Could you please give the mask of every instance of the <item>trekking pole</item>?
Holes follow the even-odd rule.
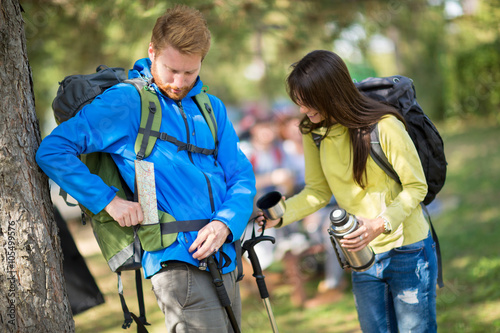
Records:
[[[275,237],[260,235],[262,236],[254,237],[245,241],[242,246],[243,250],[248,252],[248,255],[252,265],[254,273],[253,275],[256,279],[256,280],[261,298],[264,304],[272,327],[273,332],[277,333],[278,329],[271,306],[269,298],[269,294],[265,282],[265,277],[262,273],[262,269],[255,251],[254,248],[255,245],[262,241],[271,241],[274,245],[275,241]]]
[[[223,284],[223,279],[218,267],[214,254],[213,254],[206,258],[206,262],[213,279],[213,283],[215,287],[217,294],[222,305],[225,309],[234,332],[236,333],[240,333],[239,327],[231,306],[231,302],[228,295],[226,290]]]

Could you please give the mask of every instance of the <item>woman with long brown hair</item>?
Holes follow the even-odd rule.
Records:
[[[306,177],[306,185],[300,193],[286,200],[286,212],[281,220],[267,220],[265,228],[278,227],[297,221],[327,205],[333,193],[339,206],[357,217],[360,228],[346,236],[339,244],[349,251],[358,251],[369,245],[375,251],[375,264],[364,272],[352,272],[353,291],[361,327],[364,332],[433,332],[437,331],[436,318],[436,298],[437,262],[434,244],[420,205],[427,192],[427,184],[417,151],[406,130],[404,119],[395,109],[366,97],[358,92],[342,59],[333,52],[318,50],[310,53],[294,65],[287,79],[288,94],[304,116],[299,126],[303,136]],[[381,147],[400,178],[401,185],[387,175],[370,157],[370,132],[377,123]],[[257,222],[264,226],[264,217],[258,217]]]

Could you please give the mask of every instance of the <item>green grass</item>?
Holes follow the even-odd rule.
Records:
[[[438,291],[437,308],[439,329],[443,332],[500,332],[500,230],[497,225],[500,221],[500,127],[484,124],[480,125],[473,122],[456,131],[446,130],[443,134],[449,166],[446,186],[440,195],[446,210],[436,218],[434,223],[440,240],[444,266],[445,288]]]
[[[446,185],[438,197],[441,204],[441,212],[433,217],[433,222],[439,236],[443,258],[445,287],[438,290],[437,307],[439,332],[500,332],[500,229],[497,224],[500,220],[500,127],[484,123],[470,121],[440,128],[445,144],[449,166]],[[282,268],[279,263],[272,266],[265,276],[273,277],[273,283],[269,283],[270,299],[280,332],[360,332],[350,286],[346,290],[341,301],[310,309],[295,307],[289,299],[293,288],[282,275]],[[116,277],[110,271],[99,253],[86,256],[87,262],[101,290],[105,295],[106,303],[75,316],[76,332],[84,333],[113,332],[135,332],[135,326],[125,331],[121,329],[122,317],[119,299],[116,293]],[[249,333],[271,332],[271,327],[263,304],[259,297],[254,278],[249,271],[241,285],[243,300],[243,317],[242,332]],[[147,316],[150,323],[149,332],[164,332],[164,319],[156,304],[149,281],[145,281],[144,286],[147,308]],[[133,275],[124,273],[125,295],[132,312],[137,310]],[[316,273],[308,278],[306,289],[308,295],[312,296],[321,277]]]

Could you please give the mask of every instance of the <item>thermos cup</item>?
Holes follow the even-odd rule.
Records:
[[[265,217],[271,220],[275,220],[280,218],[284,215],[286,207],[281,193],[277,191],[273,191],[264,195],[256,202],[256,206],[261,209]]]
[[[374,264],[375,256],[372,249],[368,246],[358,251],[354,252],[348,251],[341,246],[339,246],[347,262],[343,262],[337,250],[336,242],[339,242],[345,236],[355,231],[359,227],[359,223],[354,215],[349,214],[343,208],[334,208],[330,214],[331,225],[328,231],[333,246],[340,264],[344,268],[349,267],[356,271],[361,272],[367,270]]]

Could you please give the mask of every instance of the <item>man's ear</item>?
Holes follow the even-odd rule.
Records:
[[[155,52],[153,46],[153,44],[151,43],[149,43],[148,52],[149,59],[153,62],[153,61],[155,57]]]

